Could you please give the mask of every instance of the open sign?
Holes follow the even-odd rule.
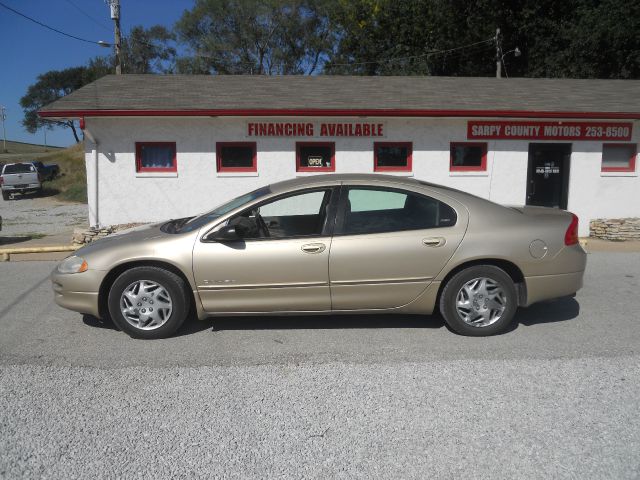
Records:
[[[322,167],[323,165],[323,160],[322,156],[308,156],[307,159],[307,165],[310,167]]]

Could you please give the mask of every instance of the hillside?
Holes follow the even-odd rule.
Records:
[[[86,203],[87,199],[86,169],[84,159],[84,145],[81,143],[65,149],[64,149],[39,157],[39,160],[45,163],[55,163],[59,165],[60,169],[60,175],[52,181],[45,184],[45,188],[56,191],[55,196],[60,199],[65,200]]]
[[[3,144],[0,138],[0,161],[4,155],[17,155],[40,154],[44,154],[64,149],[62,147],[50,146],[46,146],[38,144],[27,143],[7,140],[6,144],[7,148],[7,153],[2,153]]]

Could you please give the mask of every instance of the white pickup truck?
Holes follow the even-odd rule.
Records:
[[[42,179],[36,167],[33,163],[28,162],[26,163],[9,163],[3,166],[0,172],[0,187],[2,191],[2,196],[4,200],[11,199],[16,192],[22,194],[32,192],[40,193],[42,190]]]

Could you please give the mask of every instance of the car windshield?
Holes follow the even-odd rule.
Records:
[[[14,174],[34,172],[35,170],[33,165],[25,163],[21,163],[17,164],[10,164],[6,165],[4,172],[6,174]]]
[[[233,199],[226,203],[206,213],[190,219],[174,231],[177,233],[183,233],[192,231],[200,228],[208,223],[245,204],[268,194],[272,192],[268,187],[262,187],[258,189]]]

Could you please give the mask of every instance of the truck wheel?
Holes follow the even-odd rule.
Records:
[[[506,330],[511,323],[517,309],[517,292],[512,279],[506,272],[496,266],[488,265],[478,265],[463,270],[452,277],[445,286],[440,296],[440,311],[449,327],[456,332],[462,335],[473,336],[489,336]]]
[[[10,198],[10,194],[8,192],[2,191],[2,196],[3,200],[8,201]]]
[[[143,266],[133,268],[122,273],[115,281],[111,287],[108,296],[108,307],[111,318],[118,327],[133,338],[148,339],[157,339],[170,337],[183,323],[189,310],[186,285],[178,275],[158,267]]]

